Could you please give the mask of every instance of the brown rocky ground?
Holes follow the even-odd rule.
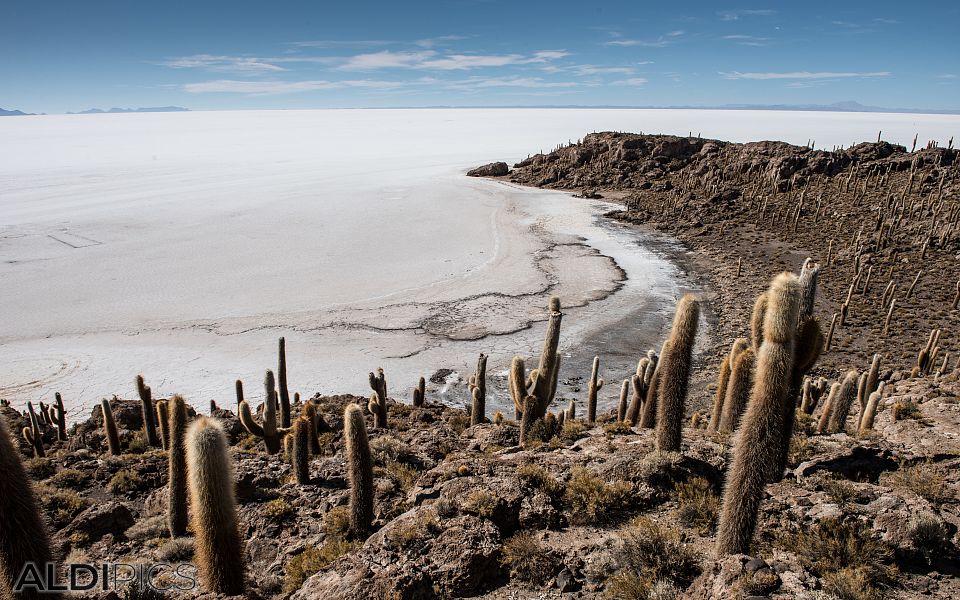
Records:
[[[687,412],[708,408],[720,358],[733,338],[746,333],[753,299],[780,269],[796,270],[807,255],[823,264],[817,314],[828,325],[860,267],[847,318],[813,373],[834,379],[849,368],[864,369],[874,351],[884,355],[882,377],[888,384],[872,433],[814,435],[809,417],[799,418],[786,478],[767,487],[752,556],[713,557],[714,531],[730,440],[686,426],[681,453],[656,453],[651,430],[621,426],[608,413],[592,428],[581,422],[568,423],[559,435],[534,447],[520,448],[516,423],[470,425],[465,411],[429,402],[419,409],[391,399],[388,429],[375,430],[367,417],[375,463],[376,531],[364,541],[347,538],[344,511],[349,495],[342,438],[344,405],[366,399],[350,396],[314,397],[322,416],[321,453],[311,458],[309,485],[296,484],[284,456],[266,454],[261,440],[247,434],[231,411],[214,411],[230,433],[250,598],[484,598],[492,600],[547,598],[787,598],[856,600],[960,597],[957,544],[960,540],[960,373],[949,360],[941,373],[909,378],[917,354],[931,328],[943,328],[941,358],[952,349],[956,280],[957,152],[937,148],[911,153],[886,144],[868,144],[831,154],[770,142],[741,145],[691,138],[594,134],[580,144],[528,159],[503,176],[517,182],[598,194],[624,203],[611,217],[659,229],[689,245],[693,266],[710,279],[706,300],[717,317],[715,357],[695,366]],[[47,459],[26,459],[58,547],[69,561],[145,563],[191,561],[192,538],[170,540],[164,523],[167,456],[144,443],[138,402],[117,400],[113,404],[124,447],[121,457],[107,455],[98,409],[62,443],[46,432]],[[891,278],[897,283],[895,317],[885,336],[880,297]],[[27,425],[21,412],[2,406],[12,432]],[[911,295],[905,293],[920,268],[924,271]]]

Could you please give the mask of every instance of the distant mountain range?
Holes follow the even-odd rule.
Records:
[[[0,116],[23,116],[30,115],[33,113],[26,113],[22,111],[18,110],[6,110],[0,107]]]
[[[93,108],[75,113],[66,113],[69,114],[95,114],[118,113],[144,113],[167,112],[187,112],[191,109],[175,106],[167,106],[163,107],[129,108],[111,108],[107,110],[97,108]]]

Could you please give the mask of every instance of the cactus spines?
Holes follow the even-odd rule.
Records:
[[[707,428],[709,432],[714,432],[718,431],[732,371],[734,363],[739,354],[749,347],[750,345],[746,338],[738,338],[731,346],[729,354],[723,357],[721,364],[714,404],[710,419]]]
[[[379,367],[376,373],[370,372],[368,377],[370,386],[377,396],[379,401],[377,405],[377,410],[374,414],[374,428],[387,428],[387,388],[384,371]]]
[[[628,407],[623,420],[629,423],[631,427],[635,426],[639,420],[644,400],[646,396],[646,388],[643,382],[643,377],[635,374],[629,380],[632,391],[631,401]]]
[[[59,441],[67,441],[65,414],[64,404],[60,392],[55,392],[55,406],[51,408],[51,418],[56,424]]]
[[[831,386],[831,388],[826,400],[821,410],[821,414],[818,420],[817,431],[818,434],[827,433],[829,421],[833,410],[835,401],[841,387],[841,382],[834,382]]]
[[[104,423],[104,430],[109,450],[112,455],[117,456],[121,454],[120,442],[116,424],[113,415],[109,400],[105,398],[101,400],[101,407]]]
[[[763,292],[757,298],[755,302],[751,318],[751,341],[755,352],[758,350],[763,338],[764,317],[767,309],[768,297],[767,292]]]
[[[746,412],[734,443],[732,464],[727,477],[718,527],[716,554],[720,556],[738,553],[748,553],[756,525],[758,511],[768,477],[771,461],[776,461],[783,433],[784,405],[789,396],[794,358],[794,338],[802,291],[795,275],[784,273],[774,278],[768,291],[766,312],[763,325],[763,340],[757,353],[755,380]]]
[[[624,422],[626,416],[628,403],[627,399],[629,394],[632,379],[640,380],[637,375],[633,375],[631,379],[624,379],[622,383],[618,404],[617,413],[617,418],[618,422]]]
[[[144,426],[148,444],[155,447],[160,445],[157,435],[154,419],[154,413],[151,388],[145,384],[142,374],[136,377],[136,384],[138,393],[141,403],[141,409]]]
[[[659,365],[653,371],[647,390],[646,396],[642,405],[639,426],[648,429],[653,428],[656,422],[657,414],[657,399],[661,376]]]
[[[856,396],[860,409],[860,415],[862,416],[868,400],[869,394],[867,391],[867,386],[868,372],[865,371],[860,374],[858,379]]]
[[[359,405],[351,404],[345,409],[344,420],[344,431],[350,488],[350,533],[356,539],[364,539],[372,527],[374,496],[372,462],[363,411]]]
[[[570,421],[576,421],[576,399],[570,399],[568,406],[566,410],[566,419]]]
[[[549,304],[550,313],[542,352],[532,393],[537,399],[537,414],[538,418],[544,417],[547,409],[554,397],[559,372],[560,360],[558,352],[560,328],[563,315],[560,309],[560,303],[558,297],[551,297]]]
[[[801,319],[811,317],[813,314],[815,299],[817,290],[818,276],[820,268],[819,264],[813,262],[812,258],[807,258],[803,263],[798,280],[801,287],[801,300],[800,315]]]
[[[417,386],[413,390],[413,407],[423,407],[425,400],[425,378],[421,376],[419,379]]]
[[[598,391],[602,388],[604,383],[603,379],[598,377],[600,359],[595,355],[592,365],[592,370],[588,386],[587,411],[587,422],[591,424],[596,421],[597,397]]]
[[[169,401],[169,431],[170,439],[168,449],[168,509],[167,514],[168,528],[173,539],[185,535],[188,522],[187,499],[187,481],[185,447],[185,440],[187,425],[187,413],[185,401],[180,395],[174,395]]]
[[[303,405],[301,417],[307,420],[309,424],[308,428],[310,445],[310,452],[315,455],[319,455],[323,452],[319,442],[318,429],[320,417],[317,411],[317,406],[313,402],[309,401]]]
[[[189,476],[189,491],[196,563],[201,581],[207,591],[230,596],[244,594],[244,573],[243,546],[239,533],[236,511],[236,501],[234,493],[235,479],[232,465],[229,457],[227,440],[221,425],[213,418],[201,417],[190,426],[185,442]]]
[[[474,375],[470,378],[471,382],[468,388],[470,390],[472,403],[471,414],[471,426],[485,422],[486,369],[487,356],[482,353],[479,356],[476,370]]]
[[[42,569],[53,560],[47,531],[38,509],[36,498],[20,456],[17,446],[11,438],[5,418],[0,417],[0,471],[3,475],[0,479],[0,589],[5,588],[2,593],[5,598],[24,566],[31,563]],[[13,596],[19,599],[61,598],[56,596],[31,592],[24,592]]]
[[[661,372],[657,403],[656,441],[658,450],[662,452],[676,451],[680,450],[691,359],[699,320],[699,302],[692,294],[686,294],[678,303],[671,333],[661,357],[659,368]]]
[[[274,384],[274,377],[272,371],[267,370],[264,383],[265,391],[265,400],[263,408],[262,425],[256,422],[248,401],[241,401],[239,409],[239,418],[241,423],[249,433],[264,440],[264,444],[268,454],[276,454],[281,450],[282,436],[289,430],[277,427],[277,395]]]
[[[311,439],[310,432],[313,425],[309,419],[305,417],[300,417],[295,422],[290,437],[292,438],[291,459],[294,473],[297,483],[302,485],[310,483],[309,464],[309,460]]]
[[[157,419],[160,426],[160,438],[163,449],[168,450],[170,447],[169,424],[168,400],[159,400],[156,404]]]
[[[499,425],[503,423],[504,419],[504,414],[500,411],[496,411],[492,417],[492,421],[495,425]]]
[[[280,337],[278,343],[278,360],[277,381],[279,388],[280,427],[285,429],[291,427],[291,408],[289,392],[287,384],[286,356],[285,349],[285,337]]]
[[[867,431],[873,429],[875,414],[882,397],[886,383],[880,382],[877,390],[872,392],[864,410],[859,423],[858,431],[861,435]]]
[[[877,353],[873,356],[866,383],[866,393],[867,399],[869,399],[869,395],[878,389],[879,381],[879,372],[881,360],[881,355]]]

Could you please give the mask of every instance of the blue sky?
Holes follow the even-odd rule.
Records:
[[[193,1],[185,2],[3,0],[0,22],[0,107],[52,113],[93,108],[180,105],[195,109],[300,108],[459,105],[696,105],[859,102],[884,107],[960,108],[960,57],[955,48],[960,9],[955,2],[808,2],[742,4],[719,2],[555,2],[479,0],[410,3],[338,2]]]

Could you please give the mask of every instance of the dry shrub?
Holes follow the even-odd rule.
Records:
[[[294,511],[292,506],[284,498],[279,498],[270,501],[266,504],[263,512],[264,516],[273,521],[277,522],[285,520],[288,517],[293,514]]]
[[[108,492],[115,495],[127,494],[139,490],[143,484],[143,481],[137,472],[130,469],[126,469],[116,472],[106,486]]]
[[[693,477],[689,481],[677,484],[675,489],[679,506],[678,511],[678,517],[681,523],[687,527],[696,528],[703,535],[708,535],[715,527],[720,505],[720,500],[709,481],[702,477]]]
[[[341,556],[353,550],[358,544],[337,538],[326,541],[320,548],[308,548],[300,554],[291,558],[285,566],[286,576],[283,586],[283,591],[291,593],[301,588],[306,579],[327,566]]]
[[[892,486],[912,491],[932,504],[938,505],[946,499],[947,493],[945,478],[931,464],[924,463],[911,466],[903,467],[890,475],[887,482]]]
[[[64,469],[49,478],[49,483],[57,487],[61,487],[76,490],[80,490],[86,487],[91,479],[90,475],[81,471],[74,469]]]
[[[461,503],[461,509],[466,513],[475,515],[482,518],[491,518],[497,509],[499,502],[498,498],[493,494],[485,490],[475,490],[468,495]]]
[[[564,486],[555,478],[542,466],[530,463],[522,465],[517,469],[516,474],[521,481],[527,483],[536,488],[551,496],[557,496],[564,490]]]
[[[597,475],[583,467],[577,467],[572,470],[570,479],[567,483],[564,495],[564,500],[570,510],[570,522],[574,524],[594,524],[612,521],[618,517],[625,506],[632,488],[628,482],[618,481],[607,483]]]
[[[510,569],[510,577],[538,585],[545,584],[558,571],[558,563],[549,551],[545,549],[535,535],[528,532],[519,532],[506,540],[502,549],[501,563]]]
[[[322,530],[327,537],[345,538],[350,530],[350,509],[346,506],[337,506],[328,511],[324,518],[322,526]]]

